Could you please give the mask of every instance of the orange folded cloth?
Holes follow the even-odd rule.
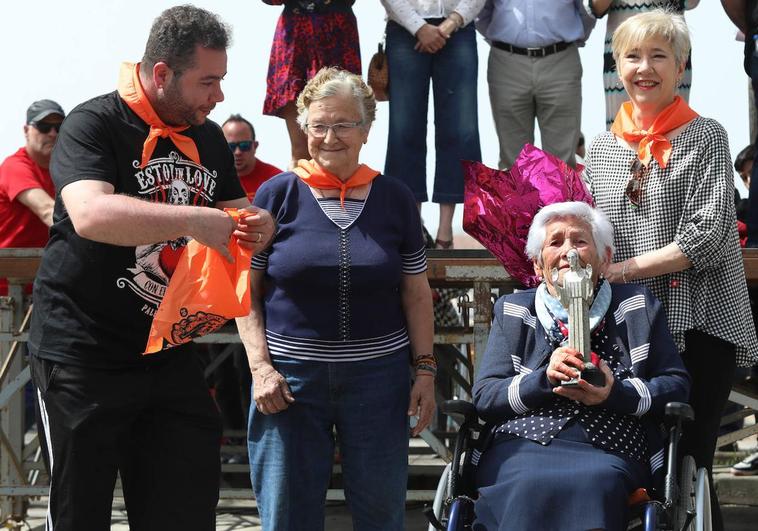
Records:
[[[194,240],[190,241],[179,257],[177,266],[171,278],[164,297],[154,317],[144,354],[150,354],[185,343],[219,329],[228,319],[248,315],[251,307],[250,269],[252,251],[238,245],[236,236],[231,235],[228,248],[234,259],[233,263],[228,262],[220,253]],[[235,221],[246,214],[246,210],[224,209]]]

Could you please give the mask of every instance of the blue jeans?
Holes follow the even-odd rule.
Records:
[[[461,160],[481,160],[477,112],[477,85],[478,63],[474,25],[470,24],[452,35],[445,46],[436,54],[422,53],[414,50],[417,39],[396,22],[389,21],[386,30],[386,50],[389,68],[390,117],[388,143],[384,173],[403,179],[412,190],[417,202],[428,201],[426,185],[426,135],[430,79],[434,92],[435,148],[436,161],[434,187],[432,200],[437,203],[461,203],[463,199],[463,176]]]
[[[324,529],[324,503],[334,461],[335,435],[340,451],[346,499],[353,518],[353,529],[367,530],[402,531],[404,519],[409,437],[407,412],[410,389],[408,349],[368,361],[331,363],[280,358],[274,360],[274,366],[287,380],[295,400],[286,410],[273,415],[262,415],[252,404],[248,436],[252,481],[264,531],[316,531]]]

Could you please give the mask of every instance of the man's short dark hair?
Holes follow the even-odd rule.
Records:
[[[255,141],[256,139],[255,129],[251,123],[239,114],[233,114],[223,122],[222,127],[231,122],[236,122],[245,124],[250,128],[252,136],[252,140]]]
[[[756,153],[756,149],[755,145],[751,144],[746,147],[741,151],[738,154],[735,160],[734,165],[735,170],[739,173],[741,172],[743,167],[746,162],[754,160]]]
[[[195,50],[198,45],[204,48],[223,51],[228,48],[231,38],[231,30],[218,16],[206,10],[190,5],[183,5],[170,8],[162,12],[155,20],[151,28],[142,62],[146,70],[151,71],[153,66],[159,62],[164,62],[179,76],[194,64]]]

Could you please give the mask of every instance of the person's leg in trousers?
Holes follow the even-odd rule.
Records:
[[[337,423],[337,433],[341,452],[346,500],[353,518],[353,528],[362,531],[402,531],[404,527],[405,497],[407,482],[409,433],[407,412],[410,394],[408,352],[406,348],[403,351],[371,360],[347,363],[334,363],[335,369],[339,375],[339,415]]]
[[[51,479],[46,529],[60,531],[103,531],[110,529],[112,500],[122,443],[128,436],[128,427],[142,406],[146,389],[140,374],[130,371],[105,371],[60,364],[30,356],[30,366],[40,414],[39,435]]]
[[[699,331],[686,332],[685,339],[685,351],[681,355],[692,381],[689,403],[693,407],[695,418],[694,422],[686,423],[680,447],[680,456],[692,455],[698,467],[705,467],[708,471],[711,490],[712,521],[714,531],[723,531],[722,517],[712,477],[713,460],[721,417],[730,392],[736,367],[735,347],[727,342]]]
[[[487,76],[492,112],[500,148],[499,169],[506,169],[511,167],[525,143],[534,144],[535,111],[533,73],[534,75],[534,59],[515,54],[492,47],[489,55]]]
[[[430,54],[419,52],[414,49],[417,39],[401,26],[393,22],[389,22],[386,29],[387,57],[391,82],[389,88],[389,129],[385,162],[385,174],[401,179],[408,185],[419,203],[428,201],[426,186],[426,153],[427,117],[432,58]]]
[[[477,114],[477,85],[478,63],[475,29],[472,24],[452,35],[445,46],[434,56],[432,70],[432,83],[434,94],[435,138],[435,176],[432,200],[440,205],[441,215],[436,239],[443,241],[453,241],[452,217],[456,204],[463,202],[464,179],[461,160],[481,161]]]
[[[286,379],[295,400],[285,410],[266,416],[251,405],[248,441],[252,482],[264,531],[323,531],[325,499],[334,461],[334,442],[333,429],[336,406],[333,399],[335,386],[330,377],[329,363],[317,361],[304,361],[284,358],[274,361],[274,367]]]
[[[581,104],[582,100],[581,89],[582,67],[576,46],[572,45],[565,50],[537,60],[536,99],[536,110],[543,150],[556,156],[572,166],[576,164],[575,153],[581,126]]]
[[[215,530],[215,512],[220,486],[220,450],[221,428],[218,412],[207,387],[200,361],[192,352],[183,352],[148,370],[150,402],[132,426],[131,436],[121,469],[121,475],[131,531],[160,531],[171,529],[210,531]]]

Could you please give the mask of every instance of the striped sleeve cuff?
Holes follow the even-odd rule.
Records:
[[[524,378],[525,374],[521,374],[513,378],[508,388],[508,401],[511,408],[515,413],[520,414],[526,413],[529,409],[521,400],[520,391],[519,389],[521,380]]]
[[[633,414],[637,416],[642,416],[650,409],[652,402],[650,392],[646,384],[640,378],[630,378],[623,381],[632,385],[639,395],[639,400],[636,411]]]
[[[255,270],[265,270],[267,269],[269,254],[270,254],[268,250],[266,250],[254,256],[251,261],[251,268]]]
[[[416,252],[408,253],[401,253],[402,267],[402,273],[409,275],[417,274],[425,272],[427,269],[426,249],[423,247]]]

